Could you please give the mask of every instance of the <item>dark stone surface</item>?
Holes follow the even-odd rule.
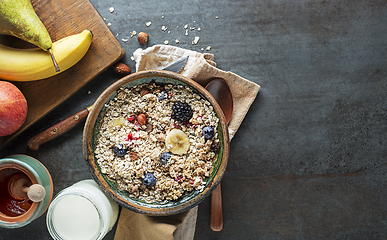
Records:
[[[386,181],[387,131],[387,57],[387,8],[386,1],[283,1],[230,0],[212,1],[119,1],[91,0],[101,15],[112,24],[110,28],[125,49],[126,55],[123,60],[134,70],[134,62],[129,58],[137,48],[142,47],[129,33],[134,30],[147,32],[150,36],[148,47],[168,40],[170,44],[201,52],[201,48],[211,47],[210,53],[214,54],[218,68],[233,72],[260,85],[262,89],[232,141],[229,164],[222,182],[224,217],[224,229],[220,232],[212,232],[209,226],[210,198],[200,204],[195,239],[387,239],[387,185]],[[92,104],[101,92],[119,78],[112,70],[108,70],[78,92],[0,151],[0,158],[17,153],[24,153],[39,159],[48,169],[53,177],[55,193],[76,182],[90,177],[82,152],[82,124],[59,138],[45,144],[37,151],[28,150],[26,142],[29,138],[78,111]],[[50,239],[43,216],[25,227],[12,230],[0,229],[0,239]],[[197,28],[185,36],[184,24]],[[195,36],[201,36],[198,45],[190,44]],[[114,239],[114,229],[104,239]],[[116,9],[112,14],[108,10],[112,5]],[[165,25],[171,32],[160,30]],[[145,24],[149,21],[153,22],[149,28]]]

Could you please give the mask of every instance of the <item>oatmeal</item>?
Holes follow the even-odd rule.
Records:
[[[213,164],[217,159],[217,154],[220,145],[217,129],[219,121],[210,102],[204,99],[187,86],[167,84],[162,85],[151,83],[131,87],[118,89],[116,97],[105,104],[105,113],[100,123],[99,133],[96,144],[95,155],[102,173],[116,182],[119,189],[123,191],[127,191],[132,198],[142,198],[150,202],[156,201],[160,202],[179,199],[183,194],[195,190],[202,191],[213,169]]]

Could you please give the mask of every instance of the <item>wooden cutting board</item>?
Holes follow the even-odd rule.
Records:
[[[42,80],[27,82],[13,82],[23,93],[27,100],[28,108],[28,112],[26,120],[24,124],[18,131],[11,135],[0,138],[0,148],[4,147],[5,145],[75,93],[79,89],[124,56],[125,52],[108,28],[105,22],[93,6],[88,0],[31,0],[32,4],[37,14],[48,30],[53,41],[56,41],[67,36],[79,33],[86,29],[92,30],[93,36],[93,40],[89,50],[83,58],[75,65],[69,69],[55,76]],[[12,42],[14,48],[18,43],[27,44],[15,38],[10,41],[6,39],[10,36],[1,36],[3,44],[5,41]]]

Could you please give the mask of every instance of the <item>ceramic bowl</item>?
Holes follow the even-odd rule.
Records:
[[[214,98],[199,84],[181,75],[166,71],[160,70],[153,70],[151,71],[143,71],[126,76],[116,82],[107,88],[98,98],[95,102],[86,120],[83,136],[83,150],[86,161],[92,176],[104,192],[107,195],[123,207],[139,213],[156,216],[163,216],[175,214],[186,211],[197,205],[207,197],[215,188],[219,183],[224,174],[229,156],[229,138],[227,125],[225,117],[221,109]],[[214,161],[212,174],[207,178],[205,188],[201,191],[193,191],[184,195],[179,199],[175,201],[170,201],[163,203],[149,203],[139,198],[133,198],[129,196],[128,192],[118,190],[116,183],[103,174],[101,172],[94,153],[97,138],[99,131],[99,123],[104,114],[104,106],[108,101],[116,96],[117,90],[123,87],[128,87],[151,82],[166,84],[164,83],[179,85],[189,86],[200,95],[211,103],[219,119],[218,130],[221,148],[218,154],[218,159]]]

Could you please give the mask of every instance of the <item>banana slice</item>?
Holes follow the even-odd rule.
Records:
[[[185,154],[188,150],[190,146],[190,144],[188,136],[182,130],[176,129],[174,129],[170,131],[166,137],[165,143],[167,148],[170,152],[174,154],[181,155]]]

